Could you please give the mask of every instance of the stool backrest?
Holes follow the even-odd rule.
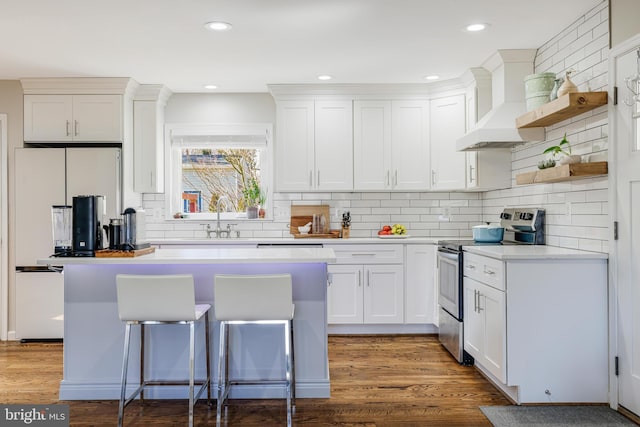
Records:
[[[275,275],[216,275],[214,281],[214,298],[215,316],[217,320],[244,320],[248,321],[259,320],[291,320],[293,315],[292,280],[290,274],[277,274]]]
[[[195,307],[195,293],[193,275],[132,275],[118,274],[116,278],[117,286],[117,297],[119,316],[122,321],[189,321],[196,320]]]

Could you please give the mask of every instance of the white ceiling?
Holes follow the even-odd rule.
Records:
[[[331,83],[424,83],[423,76],[436,73],[443,79],[459,77],[468,67],[478,66],[498,49],[537,48],[604,0],[110,0],[0,0],[0,79],[18,79],[24,77],[131,77],[143,84],[166,84],[173,92],[207,92],[202,86],[209,83],[218,85],[217,92],[267,92],[266,84],[287,83],[319,83],[318,74],[332,74]],[[222,20],[234,24],[231,31],[215,34],[202,25],[211,20]],[[490,23],[489,29],[481,33],[466,33],[462,28],[473,21]]]

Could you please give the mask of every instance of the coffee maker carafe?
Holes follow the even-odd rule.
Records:
[[[74,256],[95,256],[95,251],[103,249],[103,234],[102,225],[103,217],[105,213],[104,196],[94,195],[82,195],[73,197],[72,240],[72,248]]]
[[[111,250],[117,250],[121,249],[122,243],[122,233],[123,235],[122,218],[111,218],[108,226],[106,225],[102,226],[107,234],[108,244],[108,248]]]

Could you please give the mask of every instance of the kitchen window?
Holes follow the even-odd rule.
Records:
[[[246,218],[247,207],[259,204],[263,209],[271,198],[269,191],[272,173],[271,125],[265,124],[212,125],[188,124],[167,125],[165,134],[167,141],[167,174],[168,188],[167,207],[172,216],[202,220],[215,218],[219,204],[221,219],[230,220]]]

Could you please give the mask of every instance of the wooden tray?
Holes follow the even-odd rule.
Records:
[[[150,247],[148,248],[140,249],[131,251],[115,250],[108,249],[100,250],[95,252],[95,257],[100,258],[108,258],[125,257],[129,258],[149,254],[155,252],[155,247]]]
[[[294,238],[340,238],[340,230],[331,230],[330,233],[322,234],[305,234],[295,233],[293,234]]]

